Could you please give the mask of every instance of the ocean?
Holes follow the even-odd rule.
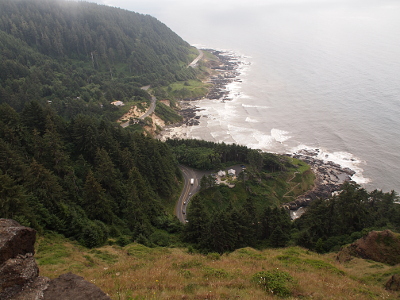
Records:
[[[209,100],[200,100],[195,103],[202,110],[198,112],[200,125],[188,128],[187,137],[247,145],[253,148],[280,153],[292,153],[300,149],[319,149],[319,158],[333,161],[356,171],[353,179],[369,190],[376,189],[400,191],[400,117],[400,2],[385,0],[327,0],[313,1],[289,0],[277,1],[271,0],[259,1],[251,0],[245,3],[229,5],[229,1],[222,1],[220,5],[186,5],[155,12],[155,16],[190,43],[202,47],[233,51],[244,63],[240,69],[240,81],[229,85],[231,101]]]

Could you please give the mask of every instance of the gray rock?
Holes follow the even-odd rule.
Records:
[[[22,226],[15,221],[6,219],[0,219],[0,300],[51,300],[112,300],[96,286],[80,277],[71,273],[65,274],[51,281],[49,278],[39,276],[39,270],[33,256],[34,252],[34,245],[36,238],[36,230]]]
[[[34,244],[36,240],[36,232],[34,229],[22,226],[17,222],[13,220],[5,219],[0,219],[0,265],[6,261],[11,258],[15,258],[19,255],[24,255],[28,253],[34,254]]]
[[[20,257],[7,260],[7,261],[0,266],[0,287],[3,289],[13,286],[17,285],[21,286],[34,279],[38,276],[39,270],[35,261],[32,255],[19,256]]]
[[[52,280],[49,284],[48,288],[44,292],[44,300],[55,300],[53,299],[62,300],[111,300],[111,298],[109,297],[95,285],[87,281],[82,277],[71,273],[67,273],[62,275],[57,278]]]

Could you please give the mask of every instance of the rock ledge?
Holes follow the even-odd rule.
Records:
[[[95,285],[85,280],[81,277],[70,273],[65,274],[55,279],[51,280],[48,278],[39,276],[39,270],[34,257],[34,245],[36,238],[36,230],[22,226],[14,220],[6,219],[0,219],[0,299],[5,300],[112,300]]]

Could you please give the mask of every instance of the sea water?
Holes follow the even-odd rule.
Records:
[[[260,1],[250,0],[249,5],[231,6],[181,6],[179,11],[167,10],[155,15],[190,43],[213,48],[230,50],[238,54],[244,63],[240,68],[242,82],[235,82],[229,85],[231,101],[211,100],[202,100],[195,102],[202,110],[197,113],[200,117],[200,125],[189,128],[188,137],[222,142],[243,144],[253,148],[282,153],[291,153],[301,149],[319,149],[318,158],[330,160],[357,171],[353,179],[368,189],[400,190],[400,2],[384,0],[347,1],[333,0],[310,1],[290,0],[276,1],[270,0]]]

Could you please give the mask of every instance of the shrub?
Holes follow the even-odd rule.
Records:
[[[212,260],[219,260],[221,257],[222,256],[218,253],[214,253],[215,252],[211,253],[208,253],[207,255],[207,259]]]
[[[170,239],[168,233],[167,233],[164,231],[155,231],[155,232],[151,234],[149,238],[150,242],[158,246],[165,247],[169,246],[170,244]]]
[[[280,297],[287,297],[292,294],[291,290],[293,285],[294,279],[289,273],[282,271],[276,270],[271,271],[262,271],[257,273],[252,276],[252,282],[259,286],[267,292],[271,293]]]
[[[209,278],[226,278],[229,276],[228,272],[222,269],[216,269],[207,267],[207,268],[203,269],[205,270],[204,277]]]
[[[132,241],[130,237],[125,235],[118,237],[117,241],[116,239],[116,244],[122,247],[123,247],[131,243]]]
[[[80,243],[89,248],[92,248],[104,245],[108,237],[108,232],[106,226],[101,221],[95,220],[97,221],[89,221],[88,223],[83,229],[81,236]]]

